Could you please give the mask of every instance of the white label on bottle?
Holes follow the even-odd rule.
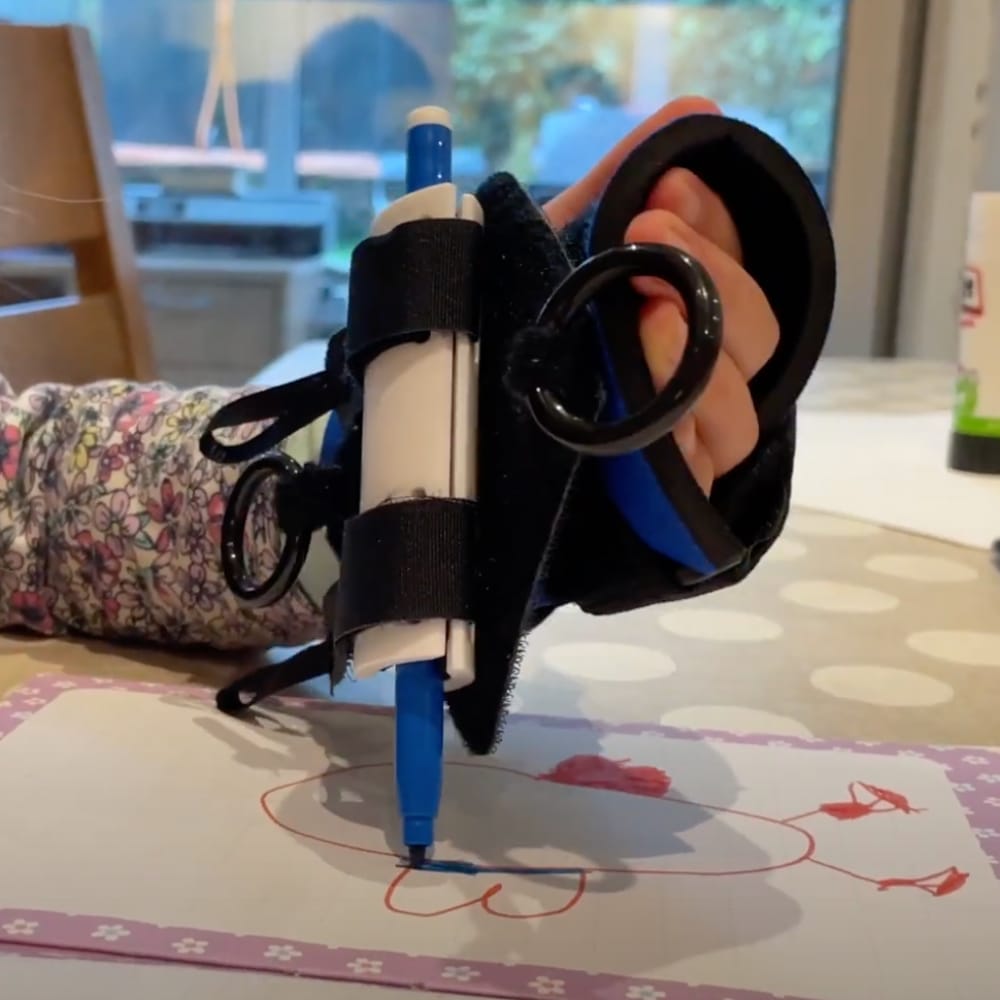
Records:
[[[1000,314],[994,305],[1000,292],[1000,193],[974,193],[972,200],[965,266],[962,276],[959,372],[954,417],[954,429],[961,433],[1000,438]]]

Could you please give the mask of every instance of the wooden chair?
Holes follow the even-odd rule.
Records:
[[[98,64],[87,30],[76,26],[41,27],[0,24],[0,250],[59,247],[71,252],[75,265],[75,296],[0,306],[0,372],[17,390],[42,381],[80,384],[108,378],[153,379],[154,363],[129,223],[126,218]]]

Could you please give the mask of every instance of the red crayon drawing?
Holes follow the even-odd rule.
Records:
[[[567,913],[579,904],[586,894],[588,876],[619,874],[649,877],[679,876],[706,877],[758,875],[809,864],[875,887],[879,892],[908,887],[939,898],[961,890],[970,876],[953,866],[917,876],[871,876],[823,861],[818,855],[817,837],[822,834],[822,821],[849,822],[891,813],[911,815],[921,812],[900,793],[858,780],[849,784],[846,799],[821,803],[815,809],[790,817],[774,817],[670,796],[671,779],[659,768],[589,754],[567,758],[542,776],[491,764],[461,762],[448,764],[449,768],[471,768],[535,782],[544,782],[608,791],[671,803],[673,807],[697,809],[719,816],[740,817],[792,832],[800,848],[793,856],[754,868],[714,869],[619,867],[582,867],[572,871],[577,883],[564,905],[546,911],[527,914],[506,912],[494,901],[503,888],[503,881],[494,881],[479,896],[431,912],[408,910],[397,902],[397,891],[409,879],[425,874],[417,870],[398,867],[398,856],[393,852],[332,839],[295,827],[278,816],[270,801],[279,793],[313,782],[332,779],[375,768],[392,768],[387,762],[336,768],[266,790],[259,800],[270,821],[297,836],[348,851],[383,857],[392,862],[384,898],[385,909],[397,914],[418,917],[434,917],[477,906],[490,915],[506,919],[534,919]]]

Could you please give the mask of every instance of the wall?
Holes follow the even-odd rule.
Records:
[[[990,43],[997,35],[998,0],[930,0],[928,5],[919,101],[910,180],[910,199],[896,323],[895,352],[902,357],[954,360],[957,352],[961,283],[970,196],[982,176],[984,97],[1000,85],[996,78],[1000,65],[1000,50],[990,51]]]
[[[985,98],[985,113],[981,122],[981,151],[982,161],[978,172],[977,189],[1000,191],[1000,0],[993,0],[993,22],[991,35],[990,56],[991,75],[987,83]]]

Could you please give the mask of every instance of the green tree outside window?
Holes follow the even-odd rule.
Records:
[[[808,168],[826,169],[830,159],[838,93],[838,80],[847,0],[680,0],[669,5],[674,9],[668,56],[671,92],[711,95],[725,105],[749,108],[783,124],[791,152]],[[567,2],[563,0],[454,0],[456,46],[451,59],[456,108],[463,135],[492,154],[493,166],[504,166],[522,175],[529,175],[531,145],[543,116],[559,107],[564,95],[552,83],[567,66],[589,66],[610,80],[627,99],[632,38],[619,34],[581,31],[588,14],[593,22],[596,8],[620,8],[623,15],[633,7],[610,0]]]

